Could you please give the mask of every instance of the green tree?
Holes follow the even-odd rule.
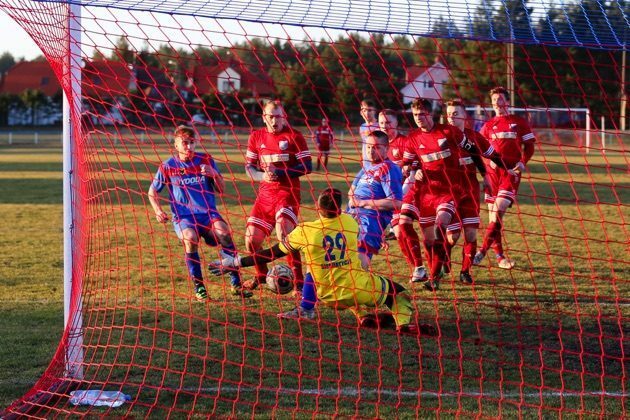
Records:
[[[45,94],[41,91],[37,89],[26,89],[20,94],[20,98],[25,106],[30,110],[30,115],[31,125],[35,125],[37,115],[37,111],[39,107],[47,102],[47,98]]]
[[[0,126],[6,126],[8,123],[8,118],[10,109],[15,105],[19,104],[20,100],[18,96],[14,94],[6,93],[2,92],[4,93],[0,93]]]
[[[116,61],[120,61],[128,63],[132,63],[134,59],[135,54],[132,50],[126,36],[120,36],[117,41],[114,49],[110,55],[110,60]]]
[[[10,68],[16,63],[14,56],[9,52],[4,52],[0,57],[0,75],[7,71]]]

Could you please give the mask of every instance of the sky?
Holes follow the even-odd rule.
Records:
[[[3,11],[0,10],[0,39],[5,40],[11,40],[11,42],[2,42],[2,46],[0,46],[0,54],[8,51],[17,59],[23,56],[26,60],[30,60],[42,54],[40,49],[32,40],[28,34]]]

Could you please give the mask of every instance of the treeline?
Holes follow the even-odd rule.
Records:
[[[276,97],[284,102],[288,112],[293,118],[318,120],[323,114],[340,123],[354,124],[358,122],[358,104],[364,97],[371,97],[382,107],[403,109],[400,89],[407,84],[407,71],[415,66],[426,68],[439,61],[448,67],[451,77],[444,89],[444,97],[460,97],[472,104],[488,104],[487,91],[494,86],[507,84],[508,72],[514,74],[516,106],[545,107],[590,107],[596,114],[611,117],[619,113],[619,103],[623,90],[621,86],[621,51],[578,47],[557,47],[538,45],[536,41],[553,39],[560,43],[575,44],[575,30],[581,31],[581,38],[594,46],[598,42],[595,31],[588,32],[588,28],[608,27],[624,43],[629,23],[624,19],[629,15],[626,1],[603,2],[603,10],[596,1],[567,5],[561,10],[550,6],[545,16],[537,22],[530,22],[533,11],[525,0],[508,0],[490,12],[479,7],[468,28],[459,28],[455,22],[445,19],[438,20],[429,33],[419,37],[397,35],[345,33],[336,39],[291,41],[276,39],[254,38],[236,43],[229,47],[212,47],[198,46],[190,50],[164,44],[153,50],[134,51],[124,37],[120,38],[115,48],[106,56],[99,50],[93,55],[94,60],[108,59],[130,63],[136,68],[158,68],[167,73],[172,94],[168,95],[177,106],[180,114],[192,113],[200,104],[212,118],[230,119],[237,115],[245,124],[257,110],[255,92],[245,89],[228,94],[196,93],[196,97],[183,100],[177,89],[189,88],[192,71],[197,65],[212,66],[228,62],[272,81]],[[493,32],[499,40],[512,33],[523,42],[514,45],[513,70],[508,71],[507,52],[509,44],[465,39],[469,36],[488,32],[488,13]],[[150,108],[149,102],[136,94],[134,107]]]
[[[340,121],[350,118],[354,124],[358,102],[365,97],[373,97],[381,107],[402,108],[400,90],[407,82],[406,70],[414,66],[428,67],[438,60],[445,64],[452,75],[445,90],[445,96],[458,96],[473,103],[487,103],[487,92],[492,86],[507,84],[507,44],[464,39],[467,33],[479,34],[488,28],[488,11],[480,7],[466,33],[454,21],[440,19],[426,36],[414,38],[409,36],[373,34],[368,37],[353,32],[337,38],[314,41],[285,41],[254,38],[247,42],[236,43],[230,48],[208,48],[201,46],[189,51],[164,45],[154,52],[142,51],[136,56],[123,38],[109,59],[139,60],[147,65],[158,66],[170,63],[176,68],[177,81],[182,84],[189,69],[196,64],[212,66],[224,62],[235,61],[244,65],[253,73],[268,75],[274,83],[277,97],[285,102],[290,114],[316,118],[323,114]],[[581,31],[580,37],[594,45],[598,42],[595,32],[589,32],[588,28],[608,27],[619,39],[626,40],[628,7],[625,1],[606,2],[602,10],[597,2],[584,2],[565,6],[564,10],[551,7],[539,22],[530,22],[533,11],[525,1],[509,0],[505,5],[492,11],[492,28],[498,39],[513,33],[521,40],[532,42],[514,45],[514,75],[516,90],[515,101],[517,106],[566,107],[589,107],[604,115],[615,115],[621,94],[621,51],[572,47],[568,48],[534,45],[538,39],[555,39],[559,43],[575,43],[575,31]],[[203,99],[213,108],[231,99],[211,95]]]

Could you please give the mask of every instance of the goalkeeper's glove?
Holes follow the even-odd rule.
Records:
[[[221,252],[222,258],[221,260],[215,260],[209,263],[208,268],[211,273],[218,276],[227,272],[234,271],[241,266],[241,257],[237,254],[233,256],[226,253],[223,251]]]

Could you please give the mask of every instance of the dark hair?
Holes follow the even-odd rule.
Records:
[[[339,216],[341,213],[342,199],[342,195],[341,191],[335,188],[327,188],[320,193],[318,199],[318,206],[323,216],[327,218],[333,218]]]
[[[462,100],[458,99],[454,99],[446,102],[446,106],[459,107],[465,108],[465,106]]]
[[[510,95],[507,89],[501,86],[498,86],[491,89],[489,95],[491,96],[494,94],[501,94],[505,96],[505,98],[509,100],[510,99]]]
[[[375,103],[372,99],[366,98],[368,99],[363,99],[361,102],[361,104],[365,104],[368,107],[375,107]]]
[[[423,98],[417,98],[412,101],[411,108],[414,110],[419,110],[421,109],[429,113],[431,113],[433,108],[431,103],[432,102],[427,99]]]
[[[388,145],[389,143],[389,139],[388,135],[384,132],[380,130],[376,130],[369,133],[368,136],[369,137],[371,136],[376,138],[381,145]]]
[[[387,108],[385,109],[384,109],[379,112],[379,115],[392,116],[397,118],[398,117],[398,113],[392,109]]]
[[[193,128],[189,126],[184,125],[180,125],[175,128],[174,133],[173,135],[174,139],[178,137],[186,137],[194,139],[195,137],[195,132]]]

